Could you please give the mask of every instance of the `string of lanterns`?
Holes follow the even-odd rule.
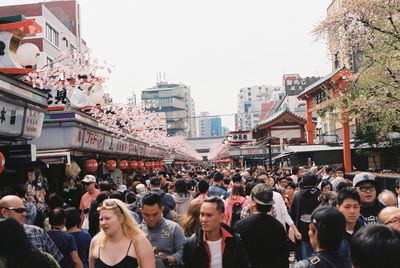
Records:
[[[105,167],[109,172],[113,172],[114,171],[118,168],[125,171],[132,170],[158,169],[160,169],[164,167],[165,166],[165,162],[161,160],[157,161],[150,161],[134,160],[130,161],[126,160],[120,160],[117,164],[117,161],[113,160],[110,159],[105,162]],[[88,159],[84,161],[84,167],[86,172],[96,172],[98,168],[98,163],[96,159]],[[0,172],[1,174],[1,170],[0,168]]]

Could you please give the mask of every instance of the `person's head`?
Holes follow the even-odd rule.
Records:
[[[360,196],[362,206],[369,207],[373,205],[377,197],[376,188],[375,176],[373,174],[365,172],[363,172],[355,175],[353,179],[353,186],[358,192]]]
[[[328,192],[333,190],[332,184],[327,180],[325,180],[321,182],[321,191],[324,192]]]
[[[235,183],[241,183],[242,181],[242,175],[241,177],[240,173],[235,173],[232,177],[232,182]]]
[[[96,178],[92,175],[86,175],[82,181],[83,184],[85,188],[85,190],[89,192],[90,193],[92,193],[95,189],[96,182]]]
[[[258,212],[263,213],[268,213],[271,209],[273,204],[275,203],[273,199],[273,193],[272,188],[267,185],[263,183],[262,183],[255,185],[251,191],[251,194],[250,194],[252,202],[251,203],[252,209]]]
[[[245,191],[241,183],[234,183],[232,187],[231,194],[233,196],[241,196],[245,197]]]
[[[338,178],[344,178],[344,171],[342,167],[340,167],[336,169],[335,173],[335,177]]]
[[[292,181],[288,181],[288,182],[285,188],[285,195],[286,195],[291,198],[292,196],[293,198],[297,185],[296,187],[296,183]]]
[[[350,251],[351,259],[355,268],[365,268],[388,267],[398,267],[400,262],[400,241],[399,234],[394,230],[382,224],[371,224],[363,227],[353,235],[350,245]]]
[[[397,179],[395,182],[394,189],[395,187],[395,193],[396,191],[397,195],[400,195],[400,179]]]
[[[337,202],[336,208],[343,214],[347,223],[351,224],[355,224],[359,218],[360,214],[360,197],[358,193],[355,189],[351,188],[347,187],[349,188],[344,188],[338,193]]]
[[[192,233],[193,234],[200,225],[200,209],[202,202],[198,201],[196,202],[191,202],[187,210],[182,219],[181,223],[185,233],[185,236],[189,237]]]
[[[140,183],[141,184],[136,185],[136,188],[135,189],[137,194],[142,194],[146,193],[146,189],[145,185]]]
[[[200,211],[200,223],[202,228],[205,233],[211,232],[215,232],[216,230],[220,228],[220,223],[224,220],[225,214],[225,210],[224,203],[221,198],[217,197],[212,197],[207,199],[201,204]]]
[[[303,187],[312,186],[317,186],[319,180],[317,175],[313,173],[306,173],[302,175],[302,185]]]
[[[142,202],[141,212],[143,219],[149,228],[153,228],[158,224],[161,219],[163,215],[163,209],[161,197],[158,194],[151,192],[149,193],[148,193],[143,197]]]
[[[242,173],[242,177],[247,181],[249,181],[251,178],[250,173],[247,171],[245,171]]]
[[[131,239],[135,239],[135,236],[141,232],[138,227],[137,223],[133,217],[131,211],[127,207],[125,203],[120,200],[116,199],[105,199],[96,210],[99,212],[99,223],[101,230],[99,234],[99,238],[101,242],[101,246],[103,247],[109,237],[114,236],[122,231],[125,236]]]
[[[378,196],[378,200],[385,206],[397,206],[397,198],[395,194],[391,191],[389,190],[383,190]]]
[[[186,196],[190,194],[187,188],[187,185],[184,179],[178,179],[177,181],[176,179],[174,190],[178,195]]]
[[[35,171],[32,170],[28,171],[27,176],[28,181],[31,185],[34,179],[34,172]]]
[[[217,184],[222,184],[224,176],[223,175],[221,172],[215,172],[213,176],[213,182]]]
[[[381,211],[378,216],[379,222],[392,228],[398,232],[400,233],[400,208],[392,206],[388,206],[390,207],[386,207],[382,210]]]
[[[63,207],[64,203],[64,201],[62,197],[56,193],[50,193],[48,197],[48,204],[50,209],[53,209],[59,207]]]
[[[7,195],[0,199],[0,216],[4,218],[12,218],[16,220],[21,224],[24,224],[25,220],[26,213],[26,209],[24,205],[22,200],[18,196],[12,195]]]
[[[336,204],[337,197],[337,193],[333,191],[324,191],[326,192],[322,192],[318,198],[319,202],[320,202],[319,206],[335,206]]]
[[[269,176],[267,180],[266,179],[265,183],[272,188],[275,186],[276,182],[273,176]]]
[[[292,175],[296,175],[299,176],[300,174],[299,167],[296,166],[292,168]]]
[[[161,183],[161,185],[163,185],[167,183],[167,173],[164,171],[159,171],[158,174],[158,178],[160,179]]]
[[[343,214],[336,209],[331,207],[318,207],[311,215],[308,233],[312,247],[317,250],[332,250],[337,251],[343,239],[344,235],[346,222]]]
[[[280,176],[279,178],[278,176],[278,181],[280,186],[284,188],[288,185],[288,179],[284,176]]]
[[[111,192],[112,190],[112,185],[107,181],[102,181],[100,182],[99,183],[99,187],[100,191],[104,192],[102,191]]]
[[[200,194],[204,194],[208,192],[209,186],[208,182],[204,180],[200,180],[197,186],[198,188],[198,190]]]
[[[135,203],[137,199],[136,200],[136,195],[133,191],[129,191],[127,192],[126,192],[125,196],[125,200],[127,204],[131,204]]]
[[[113,191],[109,196],[110,199],[117,199],[123,202],[125,202],[125,198],[123,194],[121,192],[117,191]]]
[[[152,177],[150,180],[150,185],[151,189],[153,189],[160,188],[161,184],[161,180],[157,177]]]
[[[109,193],[107,192],[101,192],[97,195],[96,200],[98,204],[100,204],[106,199],[108,198]]]
[[[49,214],[49,222],[51,226],[64,226],[66,221],[66,214],[63,208],[55,208],[51,210]]]
[[[269,178],[268,174],[266,172],[262,172],[260,173],[255,177],[259,180],[261,180],[265,182],[266,184]]]
[[[80,214],[80,212],[74,207],[69,207],[64,210],[65,212],[66,217],[65,226],[67,230],[72,228],[73,227],[78,227],[81,221]]]
[[[325,173],[328,175],[332,175],[333,173],[334,172],[332,167],[329,166],[325,168]]]

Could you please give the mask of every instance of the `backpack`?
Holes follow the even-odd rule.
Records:
[[[234,226],[236,222],[240,220],[241,218],[241,212],[243,208],[242,206],[246,199],[244,199],[242,203],[236,202],[232,207],[232,211],[231,222],[230,226]]]

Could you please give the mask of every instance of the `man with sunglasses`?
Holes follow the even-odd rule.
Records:
[[[82,181],[82,185],[83,184],[86,191],[86,192],[81,198],[79,209],[82,211],[82,229],[87,231],[89,228],[89,212],[90,206],[92,201],[96,199],[100,192],[99,190],[95,188],[96,184],[96,178],[92,175],[86,175]]]
[[[375,177],[373,174],[366,172],[362,172],[355,175],[353,179],[353,187],[356,189],[360,196],[361,204],[361,218],[364,224],[374,224],[378,223],[378,215],[380,211],[384,208],[384,205],[379,202],[377,198],[377,194]]]
[[[18,196],[12,195],[7,195],[0,199],[0,218],[12,218],[18,221],[24,228],[25,232],[32,243],[38,250],[46,252],[50,254],[59,262],[63,259],[63,256],[52,240],[44,230],[36,226],[32,225],[24,224],[25,220],[26,213],[26,209],[24,205],[22,200]]]

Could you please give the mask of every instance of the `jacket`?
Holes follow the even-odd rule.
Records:
[[[223,268],[252,268],[246,251],[239,235],[233,233],[233,230],[225,224],[221,224],[222,242],[222,258]],[[183,254],[184,268],[206,268],[210,267],[210,250],[206,241],[205,233],[203,231],[200,227],[197,232],[187,239],[184,245]]]
[[[352,265],[349,259],[343,258],[341,258],[339,254],[337,252],[321,251],[313,254],[312,256],[305,260],[303,260],[297,263],[292,267],[295,268],[352,268]]]

